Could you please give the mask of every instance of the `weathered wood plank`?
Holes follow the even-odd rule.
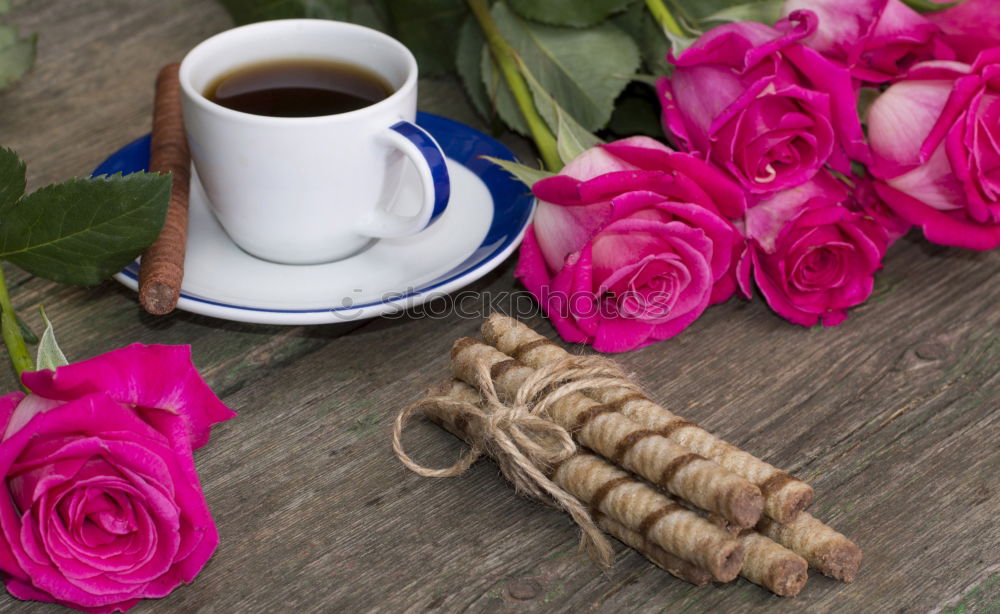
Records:
[[[857,582],[846,586],[815,575],[798,598],[785,602],[746,582],[694,588],[672,579],[620,546],[617,565],[605,575],[575,553],[576,535],[566,516],[514,495],[491,462],[482,461],[461,478],[431,481],[406,472],[390,453],[387,430],[395,412],[445,375],[451,340],[475,332],[479,321],[450,315],[314,327],[267,327],[230,323],[182,313],[158,319],[140,313],[132,293],[110,282],[91,289],[59,287],[9,269],[16,305],[37,328],[36,306],[43,302],[70,357],[88,356],[132,342],[192,344],[196,362],[225,400],[240,412],[197,456],[203,483],[222,535],[220,550],[197,581],[161,602],[142,603],[135,612],[180,611],[572,612],[585,611],[757,612],[991,612],[996,609],[1000,544],[1000,411],[1000,253],[979,254],[930,246],[911,236],[891,249],[876,296],[837,329],[804,329],[782,322],[761,303],[734,301],[710,310],[681,337],[619,358],[652,394],[680,413],[767,459],[809,478],[818,490],[813,512],[858,541],[867,556]],[[108,152],[148,130],[152,79],[161,63],[177,59],[197,41],[229,25],[225,14],[210,0],[159,3],[120,0],[80,3],[15,1],[14,22],[42,34],[38,66],[30,78],[0,96],[0,144],[16,148],[29,162],[31,186],[86,173]],[[450,462],[462,449],[456,440],[434,426],[418,423],[405,436],[413,456],[429,464]],[[475,121],[454,81],[422,81],[421,106],[469,122]],[[515,288],[511,262],[472,288],[496,294]],[[64,611],[0,596],[0,612]],[[3,370],[0,385],[11,390],[14,380]],[[536,317],[530,321],[549,335],[552,327]]]

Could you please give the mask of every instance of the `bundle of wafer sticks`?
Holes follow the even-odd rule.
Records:
[[[398,416],[393,435],[393,449],[407,467],[429,477],[445,477],[460,474],[482,454],[492,456],[519,490],[568,511],[583,531],[583,541],[599,559],[610,563],[610,547],[596,525],[676,577],[700,586],[710,581],[727,582],[741,576],[781,596],[795,596],[807,582],[809,566],[836,580],[852,582],[863,558],[855,543],[804,511],[814,498],[810,485],[728,443],[652,401],[611,362],[601,358],[575,356],[516,320],[494,313],[482,326],[483,341],[463,337],[452,346],[452,378]],[[400,436],[408,418],[415,410],[471,444],[470,452],[450,469],[430,469],[420,466],[403,451]]]

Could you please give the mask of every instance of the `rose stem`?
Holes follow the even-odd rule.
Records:
[[[0,264],[0,328],[2,328],[2,336],[13,367],[19,379],[22,372],[35,370],[17,320],[17,316],[11,303],[2,266]]]
[[[557,149],[555,138],[534,104],[533,97],[517,66],[515,52],[502,36],[492,18],[486,0],[467,0],[468,4],[485,36],[493,56],[511,90],[519,109],[527,124],[544,163],[549,171],[558,172],[563,165]]]
[[[650,12],[659,24],[666,30],[678,36],[685,37],[685,33],[676,20],[661,0],[645,0],[646,5]]]
[[[165,221],[159,236],[144,252],[140,261],[139,302],[146,311],[155,315],[163,315],[173,311],[179,299],[183,275],[188,222],[190,170],[190,155],[182,117],[179,75],[179,64],[172,63],[163,67],[159,73],[156,82],[150,165],[150,171],[171,173],[173,178],[170,201]]]
[[[678,416],[625,386],[586,391],[599,403],[614,404],[620,412],[646,428],[659,432],[672,441],[708,458],[760,487],[764,495],[764,514],[780,522],[790,522],[812,502],[813,490],[808,484],[737,448]],[[502,352],[536,368],[568,358],[568,352],[522,323],[500,314],[493,314],[481,325],[485,340]]]
[[[598,518],[603,515],[613,519],[641,537],[649,540],[663,550],[709,572],[716,581],[728,582],[736,577],[743,562],[743,550],[737,539],[643,482],[598,456],[579,450],[552,470],[552,481],[592,508],[592,515]],[[433,405],[424,406],[424,415],[457,435],[472,434],[481,426],[476,421],[458,413],[451,404]],[[478,398],[478,393],[466,384],[456,381],[451,384],[449,396],[462,399]]]

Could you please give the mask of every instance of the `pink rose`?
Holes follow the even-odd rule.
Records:
[[[878,195],[875,189],[873,181],[867,177],[862,178],[854,176],[852,180],[855,184],[851,192],[851,197],[847,203],[848,208],[853,211],[870,217],[880,224],[886,231],[890,245],[903,236],[912,228],[912,224],[902,218],[885,203]]]
[[[53,602],[91,612],[125,611],[144,597],[163,597],[182,583],[192,582],[215,550],[219,539],[196,474],[191,450],[207,443],[210,427],[235,415],[214,395],[191,364],[189,347],[135,345],[57,369],[24,373],[21,378],[32,394],[13,393],[0,398],[0,473],[4,478],[8,496],[0,497],[0,566],[9,592],[17,598]]]
[[[855,95],[849,71],[797,42],[815,32],[816,16],[808,11],[795,11],[775,29],[756,22],[728,24],[711,29],[672,62],[677,66],[671,77],[658,80],[665,130],[675,136],[682,148],[708,160],[729,172],[749,192],[761,194],[783,189],[805,182],[827,163],[847,173],[849,157],[866,162],[868,155],[856,110]]]
[[[916,62],[933,59],[954,59],[954,52],[942,42],[940,29],[927,19],[898,0],[786,0],[783,7],[786,14],[802,9],[814,10],[820,20],[817,30],[801,42],[849,68],[853,77],[861,81],[879,83],[894,79]]]
[[[516,275],[537,299],[564,340],[589,343],[602,352],[628,351],[675,335],[692,323],[710,303],[727,299],[735,290],[734,255],[742,251],[742,237],[727,218],[740,218],[745,210],[744,193],[718,170],[688,154],[677,153],[648,137],[634,137],[594,148],[577,157],[556,176],[536,182],[532,189],[540,203],[521,250]]]
[[[944,33],[943,40],[957,52],[957,59],[964,62],[972,63],[980,51],[997,46],[1000,42],[1000,0],[963,0],[952,7],[941,11],[934,11],[926,14],[926,18],[941,28]]]
[[[845,206],[849,199],[847,188],[824,170],[805,184],[775,194],[749,210],[746,217],[747,250],[740,262],[738,275],[742,292],[749,297],[751,273],[766,301],[779,315],[796,324],[812,326],[821,321],[825,327],[838,325],[847,317],[846,309],[864,302],[872,291],[874,274],[880,267],[888,242],[886,230],[869,216],[851,211]]]
[[[1000,246],[1000,46],[981,53],[972,65],[955,62],[924,62],[913,67],[904,80],[894,84],[875,100],[868,112],[869,137],[875,160],[868,170],[880,181],[874,185],[879,196],[904,219],[921,227],[929,241],[947,245],[984,250]]]

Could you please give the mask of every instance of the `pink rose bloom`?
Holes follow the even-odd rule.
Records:
[[[949,46],[942,42],[940,28],[899,0],[786,0],[783,7],[786,14],[802,9],[810,9],[818,15],[819,23],[817,30],[802,40],[803,44],[848,67],[853,77],[861,81],[879,83],[894,79],[916,62],[933,59],[954,59],[954,53]]]
[[[902,218],[885,203],[878,195],[874,187],[874,183],[870,178],[853,176],[852,180],[855,184],[851,192],[851,196],[847,202],[847,206],[850,210],[870,217],[880,224],[886,231],[890,245],[903,236],[912,228],[912,224]]]
[[[868,154],[856,109],[856,97],[848,70],[798,42],[815,31],[817,19],[811,11],[796,11],[774,28],[755,22],[728,24],[711,29],[672,62],[677,66],[671,77],[658,80],[665,131],[674,135],[682,148],[708,160],[727,171],[749,192],[763,194],[795,186],[811,178],[827,162],[846,173],[849,168],[848,157],[866,162]]]
[[[956,51],[959,61],[972,63],[980,51],[1000,45],[1000,0],[964,0],[952,7],[944,10],[927,13],[925,17],[944,31],[943,40]]]
[[[740,218],[745,210],[744,193],[718,170],[688,154],[677,153],[648,137],[633,137],[587,150],[564,168],[559,175],[536,182],[532,190],[540,202],[521,249],[516,275],[536,298],[564,340],[591,344],[601,352],[628,351],[675,335],[692,323],[710,303],[725,300],[735,291],[734,256],[742,251],[742,238],[728,218]]]
[[[1000,47],[982,52],[972,65],[955,62],[925,62],[913,67],[904,80],[894,84],[875,100],[868,112],[869,137],[876,160],[868,169],[879,181],[874,185],[878,194],[901,217],[920,227],[931,242],[986,251],[1000,245]]]
[[[8,494],[0,498],[0,565],[9,593],[20,599],[53,602],[91,612],[125,611],[145,597],[164,597],[181,583],[191,583],[215,550],[219,539],[196,474],[191,450],[207,443],[211,426],[236,415],[214,395],[191,364],[189,347],[134,345],[58,369],[24,373],[21,378],[32,394],[12,393],[0,398],[0,471]]]
[[[749,298],[751,273],[765,299],[775,312],[794,323],[810,327],[821,321],[824,326],[837,326],[847,317],[846,309],[864,302],[872,292],[875,272],[879,269],[889,241],[884,228],[869,216],[851,211],[845,205],[849,199],[848,189],[824,170],[805,184],[775,194],[749,210],[746,217],[747,250],[740,262],[738,275],[742,292]]]

